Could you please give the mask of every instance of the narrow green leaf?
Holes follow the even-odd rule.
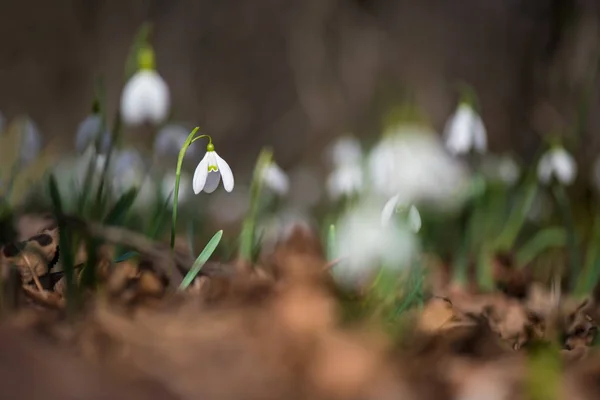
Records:
[[[212,237],[200,254],[189,271],[184,278],[179,288],[181,290],[185,290],[191,283],[200,271],[203,266],[208,260],[215,250],[219,243],[221,239],[223,234],[223,230],[220,230]]]
[[[517,252],[516,257],[517,265],[522,266],[526,265],[529,263],[541,254],[551,248],[564,247],[567,242],[567,235],[564,229],[560,227],[551,227],[539,231]]]
[[[105,218],[105,224],[110,225],[118,225],[123,223],[123,221],[138,195],[138,191],[137,188],[132,188],[120,197],[113,207],[108,213]]]
[[[258,215],[258,211],[261,189],[262,191],[262,177],[264,169],[268,166],[272,159],[272,151],[269,149],[262,149],[261,153],[260,153],[255,167],[250,190],[250,209],[244,220],[240,240],[240,246],[239,253],[240,259],[251,263],[253,259],[253,250],[255,242],[255,232],[256,222]]]
[[[129,251],[114,259],[114,263],[119,263],[130,259],[135,257],[139,255],[140,254],[134,251]]]

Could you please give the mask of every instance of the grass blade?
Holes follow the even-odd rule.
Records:
[[[105,218],[105,224],[110,225],[117,225],[122,223],[129,210],[137,197],[138,193],[137,188],[132,188],[120,197],[113,207],[108,213]]]
[[[517,265],[522,266],[526,265],[536,258],[540,254],[549,249],[555,247],[562,247],[566,245],[567,237],[565,230],[559,227],[552,227],[550,228],[544,229],[538,232],[518,251],[516,257]]]
[[[223,230],[220,230],[212,237],[196,260],[190,270],[186,275],[183,280],[179,288],[181,290],[185,290],[191,283],[200,271],[203,266],[207,261],[213,253],[218,245],[221,239],[223,234]]]

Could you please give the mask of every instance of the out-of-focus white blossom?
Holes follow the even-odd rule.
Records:
[[[359,141],[354,138],[349,136],[345,136],[335,141],[330,150],[331,154],[331,160],[334,166],[338,167],[343,165],[360,163],[362,158],[362,149]]]
[[[171,172],[164,175],[161,181],[161,194],[165,199],[169,198],[172,200],[168,203],[171,208],[172,206],[176,180],[176,176],[175,172]],[[191,180],[189,175],[183,171],[181,171],[179,188],[178,195],[178,203],[186,202],[190,198],[191,194]]]
[[[513,185],[519,179],[521,172],[520,167],[512,157],[508,156],[502,156],[498,157],[490,154],[485,157],[482,166],[482,171],[486,178],[502,182],[507,185]]]
[[[444,135],[448,151],[454,155],[460,155],[468,153],[473,150],[480,153],[484,153],[487,149],[487,134],[485,126],[481,118],[478,114],[469,104],[462,102],[454,113],[447,122],[444,131]]]
[[[140,188],[146,177],[146,165],[140,153],[133,149],[116,150],[113,154],[110,167],[110,172],[113,179],[113,186],[119,196],[134,187]]]
[[[438,136],[429,130],[419,125],[407,125],[401,126],[381,140],[370,153],[368,163],[370,184],[376,193],[387,198],[398,195],[400,204],[418,204],[422,202],[433,202],[441,206],[450,207],[457,205],[466,197],[468,186],[468,172],[460,161],[448,155],[440,141]]]
[[[196,195],[203,191],[207,193],[211,193],[215,191],[222,177],[224,189],[228,192],[232,191],[234,187],[234,178],[231,169],[226,161],[219,156],[214,150],[214,145],[210,142],[207,146],[207,152],[196,168],[193,179],[193,190]]]
[[[98,114],[91,114],[84,119],[79,125],[76,132],[75,142],[76,150],[81,153],[82,153],[86,150],[88,146],[95,146],[98,136],[101,135],[99,152],[104,153],[108,151],[111,143],[111,134],[105,126],[104,132],[101,133],[102,125],[102,117]]]
[[[275,162],[271,162],[263,171],[263,174],[262,178],[264,185],[272,191],[281,196],[283,196],[287,194],[289,190],[289,179],[287,175]]]
[[[382,210],[381,215],[381,222],[384,227],[391,222],[394,215],[400,209],[404,212],[406,207],[400,203],[400,196],[396,195],[386,202]],[[422,224],[421,216],[417,208],[413,204],[408,208],[408,212],[406,217],[406,221],[411,230],[416,233],[420,231]]]
[[[549,184],[553,177],[560,183],[564,185],[569,185],[573,183],[577,174],[577,165],[574,159],[563,147],[558,146],[552,148],[542,156],[538,164],[537,171],[539,180],[544,184]]]
[[[329,176],[326,183],[327,191],[331,199],[336,200],[344,196],[351,197],[359,193],[362,189],[364,185],[363,176],[363,172],[361,164],[356,164],[349,163],[340,166],[333,170]]]
[[[156,136],[153,147],[155,154],[161,157],[170,157],[176,160],[190,132],[188,129],[181,125],[175,124],[167,124],[159,130]],[[185,159],[198,157],[200,146],[189,146],[186,151]]]
[[[157,72],[153,70],[140,70],[131,77],[124,87],[121,98],[121,114],[124,122],[129,125],[139,125],[146,122],[152,123],[157,125],[163,122],[168,116],[170,108],[170,93],[167,84]]]
[[[416,236],[405,226],[399,224],[393,220],[382,226],[380,218],[381,212],[378,208],[367,205],[362,205],[357,208],[350,210],[339,222],[336,226],[337,233],[336,238],[336,253],[344,260],[333,269],[334,277],[342,284],[353,287],[369,279],[380,266],[394,270],[401,270],[409,266],[417,253],[419,245]]]
[[[42,146],[42,137],[38,127],[31,118],[28,117],[23,120],[20,133],[20,159],[22,165],[26,165],[34,161],[40,153]]]

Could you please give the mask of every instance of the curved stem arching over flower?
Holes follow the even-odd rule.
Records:
[[[179,189],[181,174],[181,170],[184,157],[187,150],[190,145],[195,141],[202,138],[207,138],[209,141],[209,145],[212,145],[212,139],[210,135],[202,134],[204,135],[195,136],[200,127],[195,127],[192,131],[188,136],[181,149],[179,153],[176,171],[174,191],[173,194],[173,203],[172,220],[171,235],[170,246],[172,250],[174,249],[175,239],[175,234],[177,214],[178,202]]]

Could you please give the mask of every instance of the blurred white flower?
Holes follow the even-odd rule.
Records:
[[[176,176],[175,172],[171,172],[164,175],[161,181],[161,194],[165,199],[169,198],[173,201],[173,195],[175,187],[176,180]],[[181,170],[180,179],[179,189],[178,196],[178,203],[182,203],[186,201],[190,198],[191,193],[190,189],[191,187],[191,180],[188,174]],[[170,207],[172,207],[173,202],[171,200],[169,203]]]
[[[468,184],[468,174],[466,169],[459,160],[448,155],[437,136],[429,130],[420,126],[412,125],[400,126],[395,132],[383,138],[370,153],[368,162],[370,183],[377,194],[387,198],[398,195],[400,204],[417,204],[421,202],[432,202],[445,207],[453,207],[462,202],[467,194]]]
[[[289,190],[289,179],[287,175],[275,162],[272,162],[264,169],[262,178],[264,185],[277,194],[283,196],[287,194]]]
[[[409,266],[416,255],[419,247],[417,238],[409,229],[392,221],[384,226],[380,222],[381,211],[377,208],[366,205],[362,205],[347,213],[337,224],[336,247],[338,255],[344,260],[333,269],[334,277],[342,284],[354,286],[371,277],[373,273],[381,266],[394,270],[401,270]]]
[[[158,131],[153,145],[154,153],[163,157],[172,157],[176,159],[188,136],[189,136],[190,130],[181,125],[175,124],[167,124]],[[185,159],[198,157],[198,146],[190,146],[186,151]]]
[[[505,183],[507,185],[513,185],[519,179],[521,172],[520,167],[513,158],[507,155],[499,157],[489,154],[488,153],[483,161],[482,167],[482,171],[487,178]]]
[[[155,124],[159,124],[167,118],[170,107],[170,95],[168,86],[159,74],[153,70],[140,70],[131,77],[124,87],[121,98],[121,114],[124,122],[129,125],[139,125],[145,122],[149,122]]]
[[[444,130],[444,134],[448,151],[454,155],[459,155],[468,153],[473,150],[483,154],[487,149],[487,134],[485,126],[481,118],[473,108],[466,103],[462,102],[454,113],[447,122]]]
[[[381,213],[381,222],[383,226],[387,225],[394,219],[392,219],[395,213],[400,210],[405,211],[406,206],[399,203],[401,197],[397,195],[391,198],[384,206]],[[422,224],[421,216],[417,208],[413,204],[408,208],[408,212],[406,218],[408,225],[413,232],[416,233],[420,231]]]
[[[327,190],[331,199],[336,200],[343,196],[351,197],[352,196],[359,193],[363,187],[363,172],[360,164],[347,163],[339,166],[332,171],[327,180]]]
[[[577,165],[573,157],[562,147],[553,147],[542,156],[538,164],[537,171],[539,180],[544,184],[548,184],[554,176],[558,182],[564,185],[569,185],[574,182],[577,174]]]
[[[118,150],[113,153],[113,157],[111,161],[110,171],[113,178],[113,186],[118,196],[135,187],[140,188],[146,177],[146,165],[140,153],[133,149],[125,149],[123,150]]]
[[[232,191],[234,187],[234,178],[231,170],[227,162],[220,157],[214,150],[214,145],[210,142],[207,146],[207,152],[196,168],[193,179],[193,190],[196,195],[203,191],[207,193],[211,193],[215,191],[222,177],[224,189],[228,192]]]
[[[27,165],[36,159],[40,152],[42,147],[42,138],[39,130],[37,126],[31,118],[28,117],[23,120],[21,127],[20,145],[20,158],[22,165]]]
[[[109,131],[105,128],[104,132],[101,134],[102,118],[99,114],[91,114],[84,119],[79,125],[76,132],[75,142],[76,150],[82,154],[90,145],[95,145],[98,135],[102,135],[100,141],[100,147],[99,152],[104,153],[108,151],[111,143],[111,136]]]
[[[347,136],[339,139],[331,146],[331,159],[334,166],[339,166],[343,165],[360,163],[362,158],[362,149],[359,141],[352,137]]]

